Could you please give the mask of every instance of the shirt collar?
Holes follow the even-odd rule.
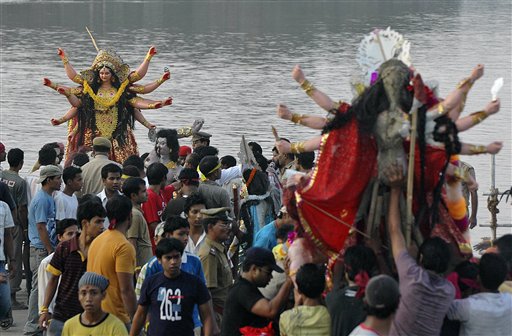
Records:
[[[224,252],[225,248],[221,243],[214,241],[207,237],[206,236],[206,241],[213,247],[222,252]]]

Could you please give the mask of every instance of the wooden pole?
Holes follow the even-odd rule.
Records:
[[[412,113],[411,132],[408,167],[407,178],[407,193],[406,204],[407,208],[406,215],[406,230],[405,234],[406,242],[407,246],[409,246],[411,241],[412,227],[414,224],[414,219],[412,211],[413,194],[414,176],[415,152],[416,138],[417,122],[417,118],[418,108],[413,108]]]

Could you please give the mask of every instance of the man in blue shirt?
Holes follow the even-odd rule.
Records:
[[[60,190],[62,179],[62,172],[59,166],[49,165],[42,168],[40,172],[40,177],[37,182],[42,184],[42,188],[35,194],[31,201],[28,211],[28,231],[30,243],[30,266],[32,273],[32,288],[29,298],[29,308],[27,321],[24,328],[24,334],[33,335],[43,334],[38,325],[39,314],[38,309],[38,266],[44,258],[53,252],[57,244],[55,214],[56,216],[56,208],[52,195],[54,191]]]
[[[281,228],[287,227],[290,229],[289,231],[293,230],[293,219],[289,216],[287,212],[286,207],[282,207],[279,212],[276,220],[269,223],[259,230],[254,239],[253,247],[261,247],[266,249],[271,250],[278,244],[277,239],[277,231]]]

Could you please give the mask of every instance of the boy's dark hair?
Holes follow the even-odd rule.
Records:
[[[193,152],[199,155],[199,161],[200,161],[206,156],[217,156],[218,154],[218,150],[216,147],[210,146],[203,146],[199,147],[196,147]]]
[[[248,145],[251,149],[253,153],[253,155],[260,154],[264,153],[263,152],[262,147],[256,142],[249,142]]]
[[[195,153],[190,153],[186,158],[185,162],[193,166],[193,169],[197,169],[197,165],[198,166],[201,159],[201,157],[199,154]],[[200,147],[198,148],[203,148],[201,147]]]
[[[114,229],[118,224],[123,222],[127,220],[130,216],[132,209],[132,201],[125,196],[121,195],[115,195],[107,201],[106,208],[107,212],[107,216],[109,220],[110,224],[109,229]]]
[[[85,194],[81,199],[78,206],[77,211],[77,220],[81,227],[82,220],[86,220],[89,221],[93,218],[97,216],[97,217],[106,218],[106,211],[102,204],[100,199],[96,196],[91,194]],[[87,196],[92,196],[90,198]]]
[[[172,234],[175,231],[184,228],[189,228],[189,225],[187,220],[179,216],[169,216],[165,221],[165,223],[163,229],[163,234],[168,233]]]
[[[51,165],[55,164],[57,156],[57,155],[56,151],[52,148],[45,148],[43,147],[38,153],[38,160],[41,166],[42,165]]]
[[[148,168],[146,173],[149,185],[160,185],[161,181],[166,177],[168,173],[168,169],[164,164],[159,162],[155,162],[155,163],[150,164]]]
[[[496,240],[494,244],[497,248],[499,253],[499,255],[503,257],[507,263],[509,270],[509,272],[512,271],[512,234],[505,234]]]
[[[145,182],[142,178],[138,177],[131,177],[124,181],[122,190],[124,195],[128,198],[131,199],[131,195],[134,194],[138,194],[141,187],[141,186],[145,186]]]
[[[140,175],[141,175],[139,170],[136,166],[130,165],[126,166],[125,165],[122,169],[122,175],[125,175],[131,177],[140,177]]]
[[[143,171],[144,169],[144,160],[140,157],[137,155],[130,155],[123,163],[123,168],[129,166],[135,166],[139,171]]]
[[[297,161],[297,163],[305,169],[312,169],[314,165],[315,157],[315,153],[313,152],[304,152],[296,155]]]
[[[307,297],[313,299],[320,297],[325,288],[325,270],[323,270],[316,265],[311,263],[308,263],[301,266],[298,271],[296,277],[296,281],[299,292],[303,294]]]
[[[10,167],[17,167],[24,159],[24,153],[21,149],[17,148],[10,149],[7,155],[7,160]]]
[[[192,206],[199,204],[205,205],[206,208],[206,201],[199,193],[195,192],[196,193],[192,193],[189,197],[186,198],[184,206],[184,212],[186,216],[190,210]]]
[[[179,145],[177,131],[174,129],[161,129],[156,133],[156,138],[166,138],[166,144],[170,151],[169,156],[170,160],[176,162],[179,156]]]
[[[501,256],[497,254],[491,253],[487,253],[482,256],[479,265],[479,273],[480,281],[483,287],[488,290],[493,291],[497,291],[499,286],[506,280],[507,272],[507,267],[505,259]]]
[[[221,157],[220,161],[222,165],[227,167],[228,168],[236,166],[236,160],[233,156],[229,155],[228,155]]]
[[[162,238],[156,246],[155,254],[157,258],[157,259],[161,259],[163,255],[167,254],[173,251],[178,251],[183,256],[184,246],[182,242],[175,238]]]
[[[86,153],[78,152],[78,154],[77,152],[73,158],[72,163],[72,164],[76,166],[82,167],[84,165],[89,162],[89,157]]]
[[[120,166],[114,163],[110,163],[101,168],[101,175],[102,179],[107,179],[109,173],[119,173],[120,175],[122,174],[122,170]]]
[[[70,218],[66,218],[57,222],[56,227],[56,234],[59,235],[63,235],[66,229],[71,226],[75,225],[78,227],[80,227],[76,219]]]
[[[348,248],[347,249],[344,255],[344,259],[345,271],[351,281],[354,281],[356,276],[361,272],[364,271],[371,277],[374,270],[376,266],[376,258],[375,254],[372,249],[366,246],[362,245],[355,245]]]
[[[69,181],[74,179],[76,176],[77,175],[82,173],[82,170],[73,166],[68,166],[63,170],[62,179],[65,184],[68,184]]]
[[[422,257],[421,260],[421,266],[438,274],[444,273],[448,268],[451,256],[450,250],[448,244],[442,239],[438,237],[433,237],[425,240],[420,247],[418,257]]]
[[[294,230],[294,226],[291,224],[284,224],[278,229],[277,230],[276,234],[276,238],[282,240],[284,243],[288,238],[288,234]]]

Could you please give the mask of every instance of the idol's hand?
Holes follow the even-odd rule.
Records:
[[[151,46],[148,51],[148,55],[152,56],[156,54],[157,54],[157,52],[156,47],[152,46]]]
[[[496,154],[502,149],[503,145],[503,143],[499,141],[496,141],[486,146],[487,152],[490,154]]]
[[[495,100],[488,103],[484,110],[485,113],[489,116],[498,112],[500,108],[500,100],[498,99]]]
[[[303,72],[300,66],[296,64],[292,71],[292,76],[295,81],[300,84],[305,80],[305,77]]]
[[[472,71],[470,77],[473,82],[477,80],[483,76],[484,72],[484,65],[482,64],[478,64]]]
[[[277,108],[277,114],[281,119],[290,120],[292,119],[292,113],[286,105],[280,104],[279,104]]]
[[[169,80],[171,75],[169,70],[167,69],[163,71],[165,72],[164,73],[161,78],[161,82],[165,82],[165,81]]]
[[[171,105],[173,101],[172,97],[168,97],[168,98],[162,101],[160,106],[154,108],[160,108],[158,107],[166,106]]]
[[[47,78],[43,78],[43,85],[51,87],[52,85],[52,84],[51,80]]]
[[[63,61],[66,57],[66,55],[63,49],[59,48],[58,49],[58,54],[59,56]]]
[[[283,154],[290,153],[291,149],[291,143],[283,140],[280,140],[275,142],[275,145],[279,153],[279,154]]]
[[[195,120],[194,121],[191,128],[192,128],[192,133],[196,133],[199,132],[202,127],[204,123],[204,119],[200,118]]]

